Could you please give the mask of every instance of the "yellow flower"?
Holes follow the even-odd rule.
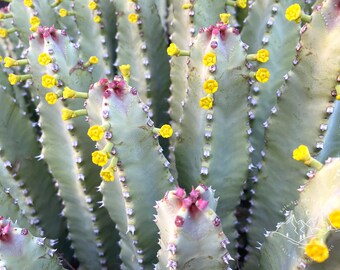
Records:
[[[0,57],[0,62],[4,61],[3,60],[3,57],[1,55]]]
[[[0,12],[0,19],[4,19],[4,13]]]
[[[47,88],[51,88],[56,85],[57,81],[53,76],[46,74],[42,76],[42,85]]]
[[[134,13],[130,13],[132,14],[129,14],[128,18],[129,22],[134,23],[136,23],[138,20],[138,15]]]
[[[206,110],[210,109],[211,108],[212,108],[213,103],[213,99],[210,97],[206,96],[206,97],[201,98],[199,102],[200,107],[201,107]]]
[[[294,22],[299,23],[301,21],[301,17],[302,13],[301,8],[299,4],[295,3],[287,8],[286,11],[285,16],[287,20],[292,21],[296,21]]]
[[[170,56],[178,56],[180,52],[180,51],[176,44],[175,43],[171,43],[167,49],[167,54]]]
[[[63,98],[72,98],[76,97],[76,91],[68,87],[65,87],[63,93]]]
[[[58,98],[57,94],[53,92],[48,92],[47,94],[46,92],[45,99],[48,102],[46,103],[53,105],[51,104],[55,104]]]
[[[89,59],[89,63],[92,64],[97,64],[98,62],[98,58],[95,56],[91,56]]]
[[[246,8],[247,4],[247,0],[237,0],[236,2],[236,6],[240,7],[241,8]]]
[[[28,7],[32,7],[33,5],[33,1],[31,0],[24,0],[24,5]]]
[[[337,229],[340,229],[340,210],[335,210],[331,212],[328,217],[331,225],[333,225],[331,226]]]
[[[100,23],[101,21],[101,17],[99,15],[95,15],[97,16],[94,16],[93,21],[97,23]]]
[[[1,38],[5,38],[8,34],[8,33],[7,29],[1,28],[0,29],[0,36]]]
[[[329,251],[327,246],[321,239],[313,238],[307,245],[305,248],[305,254],[311,259],[316,262],[321,263],[328,259],[329,255]]]
[[[218,89],[218,83],[217,81],[213,79],[210,79],[205,81],[203,87],[206,92],[206,93],[210,94],[215,93]]]
[[[62,8],[62,9],[59,10],[59,13],[60,17],[66,17],[68,15],[68,11],[67,10]]]
[[[257,52],[256,57],[257,61],[264,63],[268,61],[269,59],[269,54],[268,50],[264,49],[261,49]]]
[[[311,159],[311,155],[310,154],[307,146],[305,145],[301,145],[293,151],[293,159],[298,160],[296,161],[301,161],[305,162],[310,160]]]
[[[270,71],[269,73],[268,69],[264,68],[259,68],[255,74],[255,77],[259,82],[264,83],[268,81],[270,77]]]
[[[97,141],[98,141],[102,139],[104,135],[105,129],[102,127],[98,125],[93,125],[95,126],[90,127],[87,133],[87,135],[92,139],[90,140]]]
[[[12,86],[13,85],[14,85],[20,81],[20,76],[14,75],[16,74],[11,73],[10,75],[9,73],[8,80]]]
[[[12,58],[8,57],[5,57],[4,60],[4,66],[7,68],[14,66],[16,64],[16,60]]]
[[[103,179],[103,180],[108,181],[114,181],[114,168],[111,166],[107,167],[109,168],[103,169],[101,170],[100,175]]]
[[[207,52],[203,58],[203,62],[205,66],[211,66],[216,64],[216,54],[212,52],[208,52],[208,54]]]
[[[91,10],[95,10],[97,7],[97,6],[96,2],[92,1],[88,4],[88,6]]]
[[[62,108],[62,120],[68,120],[72,118],[75,118],[76,117],[76,113],[72,110],[66,108]]]
[[[192,4],[188,3],[187,4],[183,4],[182,7],[182,9],[185,9],[183,10],[187,9],[191,9],[192,8]]]
[[[39,27],[39,24],[35,24],[37,25],[34,25],[28,29],[31,30],[29,31],[36,32]]]
[[[220,13],[220,17],[221,21],[225,24],[228,24],[229,22],[229,18],[231,15],[227,13],[222,13],[221,15]]]
[[[108,161],[108,155],[109,157],[108,153],[101,151],[96,151],[92,153],[92,162],[97,165],[100,166],[104,166]]]
[[[30,22],[31,26],[37,26],[38,25],[39,26],[41,21],[40,21],[39,17],[35,16],[34,16],[30,18]]]
[[[119,66],[120,71],[123,77],[130,77],[130,65],[128,64],[124,65]]]
[[[52,62],[52,59],[49,54],[45,53],[41,53],[38,58],[38,60],[39,64],[44,66]]]
[[[171,126],[167,124],[163,125],[162,126],[160,129],[159,133],[161,137],[166,138],[170,138],[172,136],[173,132],[173,130]]]

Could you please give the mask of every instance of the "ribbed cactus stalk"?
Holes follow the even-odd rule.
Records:
[[[336,0],[301,1],[245,0],[217,0],[211,1],[175,0],[10,0],[1,2],[0,17],[0,187],[0,266],[5,269],[170,269],[242,269],[246,270],[275,269],[339,269],[339,251],[340,205],[339,201],[340,109],[340,2]]]

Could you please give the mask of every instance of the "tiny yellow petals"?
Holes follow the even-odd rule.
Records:
[[[340,210],[335,210],[331,212],[328,217],[329,221],[332,226],[333,227],[337,229],[340,229]]]
[[[329,255],[329,251],[327,245],[322,241],[320,239],[314,238],[306,245],[305,250],[305,254],[311,259],[316,262],[321,263],[328,259]]]
[[[38,60],[39,64],[45,66],[53,61],[52,60],[52,59],[49,54],[45,53],[41,53],[38,58]]]
[[[160,136],[164,138],[170,138],[172,136],[173,132],[173,130],[171,126],[167,124],[166,124],[162,126],[159,131]]]
[[[210,94],[215,93],[218,89],[218,83],[217,81],[213,79],[210,79],[205,81],[203,87],[206,92],[206,93]]]
[[[211,108],[212,108],[213,103],[213,99],[210,97],[206,96],[206,97],[201,98],[199,102],[200,107],[201,107],[206,110],[210,109]]]
[[[66,17],[68,15],[68,11],[67,10],[62,8],[62,9],[59,10],[59,16],[62,17]]]
[[[1,28],[0,29],[0,36],[1,38],[5,38],[8,34],[8,33],[7,29]]]
[[[53,76],[46,74],[42,76],[42,85],[47,88],[51,88],[56,85],[57,81]]]
[[[294,22],[299,23],[301,20],[302,11],[301,10],[301,6],[299,4],[295,3],[287,8],[286,11],[285,16],[287,20],[292,21],[296,21]]]
[[[93,21],[97,23],[100,23],[101,21],[101,17],[99,15],[95,15],[97,16],[94,16]]]
[[[103,179],[105,181],[114,181],[114,168],[111,166],[108,167],[108,168],[101,170],[100,175]]]
[[[228,13],[223,13],[219,15],[221,20],[224,24],[228,24],[229,23],[229,19],[231,15]]]
[[[56,93],[52,92],[48,92],[47,94],[46,92],[45,99],[46,100],[48,104],[53,105],[51,104],[55,104],[58,99],[58,95]]]
[[[32,7],[33,5],[33,1],[31,0],[24,0],[24,5],[28,7]]]
[[[91,56],[89,59],[89,63],[92,64],[97,64],[98,62],[98,58],[95,56]]]
[[[167,49],[167,54],[170,56],[175,56],[179,55],[180,51],[176,44],[175,43],[171,43]]]
[[[211,66],[216,64],[216,54],[212,52],[209,52],[205,54],[203,58],[203,64],[206,66]]]
[[[264,83],[268,81],[270,77],[270,71],[269,73],[268,69],[264,68],[259,68],[255,74],[255,77],[259,82]]]
[[[108,160],[108,153],[101,151],[96,151],[92,153],[92,162],[97,165],[100,166],[105,166],[103,165],[107,164]]]
[[[13,85],[14,85],[20,81],[20,76],[14,75],[16,74],[11,73],[10,75],[9,73],[8,80],[12,86]]]
[[[188,3],[187,4],[183,4],[182,7],[182,9],[186,10],[187,9],[191,9],[192,8],[192,4]]]
[[[238,6],[240,8],[246,8],[247,6],[247,0],[237,0],[236,2],[236,6]]]
[[[134,13],[130,13],[132,14],[129,14],[128,18],[129,22],[134,23],[136,23],[138,20],[138,15]]]
[[[76,97],[76,91],[68,87],[65,87],[63,91],[63,98],[72,98]]]
[[[16,65],[16,60],[12,58],[8,57],[5,57],[4,60],[4,66],[7,68],[11,67],[15,65]]]
[[[68,120],[72,118],[75,118],[76,117],[76,113],[72,110],[66,108],[62,108],[62,120]]]
[[[90,140],[97,141],[98,141],[102,139],[104,135],[105,129],[102,127],[98,125],[93,125],[95,126],[90,127],[87,133],[87,135],[92,139]]]
[[[88,4],[88,6],[91,10],[95,10],[97,7],[97,6],[96,2],[92,1]]]
[[[305,145],[301,145],[293,151],[293,159],[298,160],[296,161],[301,161],[305,162],[310,160],[311,159],[311,155],[310,154],[307,146]]]
[[[4,13],[0,12],[0,19],[4,19]]]
[[[130,65],[128,64],[124,65],[119,66],[119,69],[123,77],[130,77]]]
[[[264,63],[268,61],[269,59],[269,54],[268,50],[264,49],[261,49],[257,52],[256,57],[257,61]]]
[[[39,25],[40,25],[40,21],[41,22],[39,18],[40,17],[34,16],[33,15],[30,19],[30,23],[32,26]]]

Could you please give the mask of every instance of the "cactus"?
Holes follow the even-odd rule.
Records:
[[[3,2],[0,12],[0,51],[1,59],[0,86],[0,199],[0,231],[1,267],[11,270],[18,262],[29,269],[265,269],[336,269],[340,263],[338,258],[340,218],[339,190],[340,150],[339,140],[340,60],[340,2],[335,0],[299,1],[244,0],[182,1],[144,0],[8,0]]]

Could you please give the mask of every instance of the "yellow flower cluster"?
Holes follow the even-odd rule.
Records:
[[[66,17],[68,15],[68,11],[65,9],[63,8],[59,10],[59,16],[62,17]]]
[[[331,212],[328,217],[329,221],[332,226],[333,227],[337,229],[340,229],[340,210],[335,210]]]
[[[56,78],[50,75],[46,74],[45,73],[42,77],[42,85],[46,88],[51,88],[57,84],[57,82]]]
[[[227,13],[223,13],[219,15],[221,20],[224,24],[228,24],[229,23],[229,19],[231,15],[232,14]]]
[[[56,93],[52,92],[48,92],[47,94],[46,92],[45,99],[46,100],[48,104],[53,105],[51,104],[55,104],[58,99],[58,95]]]
[[[0,36],[1,38],[5,38],[8,34],[8,33],[7,29],[3,28],[0,28]]]
[[[186,10],[187,9],[191,9],[192,8],[192,4],[188,3],[187,4],[183,4],[182,7],[182,9]]]
[[[213,79],[210,79],[205,81],[203,87],[206,92],[206,93],[211,94],[215,93],[218,89],[218,83],[217,81]]]
[[[102,169],[100,173],[100,175],[103,179],[105,181],[114,181],[114,170],[113,166],[110,166],[105,169]]]
[[[32,7],[33,5],[33,0],[24,0],[24,5],[28,7]]]
[[[62,120],[68,120],[72,118],[75,118],[76,117],[76,113],[72,110],[66,108],[62,108]]]
[[[101,151],[96,151],[92,153],[92,162],[97,165],[102,167],[103,166],[106,164],[107,164],[109,155],[108,153]]]
[[[329,255],[329,251],[327,246],[322,240],[317,238],[314,238],[306,245],[305,250],[305,254],[311,259],[316,262],[321,263],[328,259]]]
[[[45,53],[41,53],[38,58],[38,60],[39,64],[45,66],[53,61],[52,60],[52,59],[49,54]]]
[[[256,60],[263,63],[267,62],[269,59],[269,54],[268,50],[264,49],[260,49],[260,51],[259,49],[256,55]]]
[[[200,107],[206,110],[211,109],[213,104],[213,99],[211,97],[207,96],[202,98],[201,98],[199,102]]]
[[[138,20],[138,15],[134,13],[130,13],[132,14],[129,14],[128,18],[129,22],[134,23],[136,23]]]
[[[255,76],[256,80],[262,83],[264,83],[268,81],[270,77],[270,71],[269,73],[268,69],[264,68],[260,68],[256,71]]]
[[[64,87],[63,94],[63,98],[72,98],[76,97],[76,91],[68,87]]]
[[[5,57],[4,60],[4,66],[7,68],[14,66],[18,63],[17,62],[15,59],[9,57]]]
[[[97,64],[98,62],[98,58],[95,56],[91,56],[89,59],[89,63],[92,64]]]
[[[20,76],[16,75],[12,73],[10,75],[9,73],[8,80],[12,86],[13,85],[14,85],[20,81]]]
[[[128,64],[124,65],[119,66],[119,69],[121,73],[124,78],[126,77],[129,78],[130,76],[130,65]]]
[[[95,126],[90,127],[87,133],[87,135],[92,139],[90,140],[97,141],[98,141],[102,139],[104,135],[105,129],[102,127],[98,125],[93,125]]]
[[[92,10],[98,9],[97,8],[97,3],[93,1],[91,1],[88,5],[88,7]]]
[[[167,49],[167,54],[170,56],[178,56],[180,52],[180,51],[176,44],[175,43],[171,43]]]
[[[287,20],[292,21],[296,21],[294,22],[299,23],[301,20],[302,11],[301,10],[301,6],[299,4],[295,3],[287,8],[286,11],[285,16]]]
[[[216,54],[212,52],[209,52],[205,54],[203,58],[203,64],[206,66],[211,66],[216,64]]]
[[[30,18],[30,22],[31,26],[30,31],[35,32],[38,28],[39,27],[41,22],[39,18],[40,17],[34,16],[33,16]]]
[[[236,0],[236,6],[240,8],[246,8],[247,6],[247,0]]]
[[[305,145],[301,145],[293,151],[293,159],[297,160],[298,161],[308,162],[311,158],[311,156],[309,152],[308,147]]]
[[[93,21],[97,23],[100,23],[101,21],[101,17],[98,15],[97,15],[93,17]]]
[[[161,137],[166,138],[170,138],[172,136],[173,132],[173,130],[171,126],[167,124],[163,125],[160,129],[159,133]]]

